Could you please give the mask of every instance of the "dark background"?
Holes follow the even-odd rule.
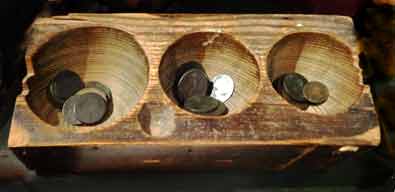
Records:
[[[20,179],[0,181],[0,192],[7,191],[34,192],[69,191],[160,191],[164,192],[191,191],[232,191],[236,192],[303,191],[321,192],[338,191],[376,191],[391,192],[395,190],[394,164],[386,147],[382,146],[378,149],[360,153],[338,162],[335,166],[319,171],[291,170],[284,172],[275,172],[232,170],[205,172],[117,173],[108,173],[85,175],[52,175],[48,176],[36,175],[34,171],[30,171]],[[23,41],[24,33],[36,16],[62,15],[71,12],[149,12],[190,13],[291,13],[314,14],[332,14],[352,16],[358,25],[359,13],[367,7],[372,6],[369,1],[359,0],[242,0],[215,0],[205,1],[191,0],[187,1],[175,0],[148,0],[143,1],[133,0],[66,0],[62,1],[14,0],[1,0],[0,5],[1,34],[0,42],[0,152],[7,155],[15,165],[17,161],[10,151],[6,149],[6,143],[9,124],[16,95],[20,92],[20,82],[25,73],[21,43]]]

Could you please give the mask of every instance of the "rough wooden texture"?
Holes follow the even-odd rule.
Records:
[[[123,144],[137,147],[142,145],[155,146],[202,146],[215,148],[219,146],[241,148],[249,146],[314,146],[319,145],[350,146],[377,146],[380,141],[380,133],[369,89],[363,84],[358,62],[359,50],[351,18],[335,16],[283,15],[174,15],[118,14],[101,15],[89,14],[70,14],[72,15],[37,20],[30,30],[26,57],[28,73],[24,82],[24,90],[17,100],[9,140],[9,147],[60,146],[71,146],[113,144]],[[66,68],[78,72],[85,81],[97,80],[107,85],[112,91],[114,99],[113,114],[101,126],[74,127],[63,123],[61,113],[48,103],[45,92],[45,87],[56,72]],[[175,82],[173,74],[179,65],[192,60],[200,62],[210,78],[219,73],[229,74],[234,79],[236,88],[233,97],[226,103],[230,114],[222,117],[210,117],[191,114],[180,107],[169,90]],[[330,91],[330,97],[325,104],[302,110],[284,100],[273,88],[271,81],[284,72],[296,71],[304,75],[310,80],[318,80],[326,84]],[[303,147],[297,154],[304,154],[309,147]]]

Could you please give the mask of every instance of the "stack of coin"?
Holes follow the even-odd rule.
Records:
[[[48,87],[49,98],[55,106],[61,108],[65,121],[72,125],[91,125],[99,123],[103,120],[108,113],[109,109],[109,103],[112,103],[111,92],[106,86],[98,82],[89,82],[85,84],[75,72],[67,70],[65,70],[58,73],[51,81]]]
[[[303,75],[296,73],[288,73],[283,75],[277,80],[275,80],[275,86],[286,99],[297,103],[302,104],[318,105],[324,103],[329,97],[329,91],[327,87],[323,83],[316,81],[308,81]]]
[[[305,102],[305,99],[303,95],[303,88],[307,82],[307,78],[306,80],[305,77],[299,74],[295,73],[292,73],[285,75],[283,79],[282,84],[284,94],[288,96],[293,100],[297,102]]]
[[[188,98],[184,104],[184,108],[191,112],[199,114],[218,116],[219,115],[223,115],[227,113],[227,109],[224,103],[212,97],[208,96],[193,96]]]
[[[228,112],[227,108],[223,102],[230,98],[233,92],[234,87],[232,78],[231,80],[232,85],[229,85],[229,81],[226,81],[226,78],[230,78],[229,76],[223,75],[216,76],[212,83],[209,79],[207,75],[201,67],[199,67],[200,65],[195,62],[189,62],[183,65],[190,68],[182,67],[179,72],[180,74],[177,80],[176,87],[176,96],[179,102],[182,103],[184,108],[189,111],[194,113],[208,115],[223,115]]]
[[[109,105],[111,98],[111,93],[109,89],[101,83],[97,82],[88,82],[85,88],[80,90],[74,95],[67,100],[63,106],[62,113],[63,111],[65,121],[73,125],[93,125],[102,122],[105,117],[108,113],[109,109]]]

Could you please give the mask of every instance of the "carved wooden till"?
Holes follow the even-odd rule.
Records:
[[[78,170],[93,170],[89,162],[102,157],[106,157],[96,166],[105,169],[117,168],[113,163],[118,162],[118,168],[133,168],[151,166],[149,159],[157,166],[174,167],[185,165],[203,165],[223,159],[225,163],[239,165],[243,164],[258,165],[270,161],[266,167],[285,168],[310,155],[314,158],[315,151],[322,152],[322,146],[329,146],[329,157],[338,153],[331,153],[344,146],[368,147],[379,145],[380,137],[376,114],[368,87],[363,85],[358,60],[359,50],[351,18],[339,16],[280,15],[160,15],[137,14],[70,14],[72,15],[37,20],[31,28],[27,42],[28,48],[26,58],[28,73],[24,82],[24,90],[17,100],[8,145],[16,149],[35,147],[72,146],[79,162],[74,162]],[[47,98],[46,88],[51,78],[65,68],[79,74],[84,81],[99,81],[111,89],[113,100],[113,111],[110,117],[101,124],[93,126],[71,126],[64,122],[61,111],[53,107]],[[234,80],[235,92],[225,104],[229,110],[228,115],[215,117],[193,114],[183,109],[170,90],[175,83],[175,73],[182,64],[190,61],[198,62],[210,78],[219,74],[227,74]],[[310,80],[323,82],[330,91],[329,99],[324,104],[303,110],[289,103],[271,86],[275,78],[287,72],[298,72]],[[112,147],[119,155],[109,155],[107,150]],[[96,146],[92,153],[90,146]],[[275,156],[276,151],[283,155]]]

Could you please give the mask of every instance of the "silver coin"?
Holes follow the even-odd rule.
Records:
[[[224,102],[228,100],[233,94],[235,86],[234,83],[233,79],[228,75],[224,74],[219,74],[221,75],[217,75],[212,79],[213,87],[212,91],[210,95],[210,96],[222,102]]]

